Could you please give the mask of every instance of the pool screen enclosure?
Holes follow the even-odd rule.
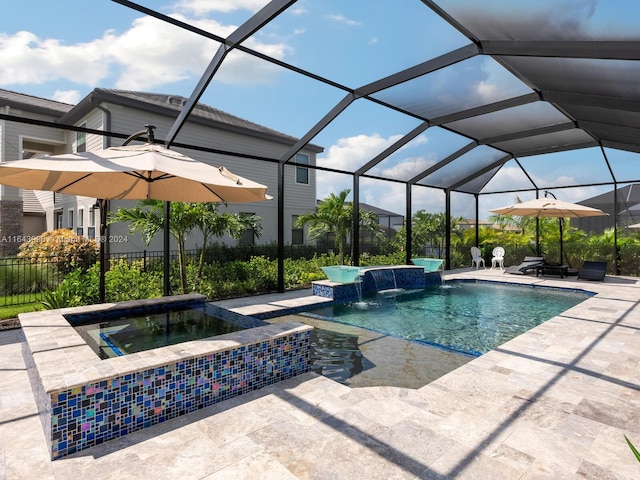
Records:
[[[403,67],[390,72],[382,67],[396,59],[377,57],[371,67],[338,79],[265,53],[254,47],[255,38],[297,7],[297,1],[277,0],[266,2],[228,35],[216,34],[177,18],[127,0],[113,0],[117,4],[210,40],[216,50],[165,138],[157,142],[169,147],[175,144],[180,131],[206,89],[216,89],[215,78],[233,53],[239,52],[280,71],[302,77],[309,85],[332,91],[336,99],[282,156],[257,158],[246,152],[225,152],[230,155],[246,156],[247,161],[278,163],[278,201],[279,290],[284,291],[284,169],[294,164],[296,153],[364,103],[412,120],[413,126],[369,158],[341,167],[320,162],[308,168],[351,176],[354,208],[358,213],[360,187],[363,181],[386,181],[405,185],[407,222],[412,216],[412,198],[421,187],[443,192],[447,218],[451,217],[451,193],[473,195],[477,206],[479,196],[513,191],[489,186],[493,178],[507,166],[526,179],[526,186],[512,190],[538,193],[543,190],[602,185],[620,186],[640,180],[633,169],[622,169],[612,158],[619,152],[640,154],[640,93],[636,80],[640,74],[640,33],[631,20],[638,18],[635,3],[615,0],[587,3],[546,0],[531,2],[452,0],[391,1],[377,2],[377,10],[394,12],[393,22],[400,25],[417,16],[434,22],[435,27],[411,33],[413,43],[399,44],[393,55],[407,59]],[[577,178],[569,173],[544,180],[532,172],[533,158],[577,150],[588,152],[598,174]],[[446,138],[437,157],[427,164],[416,163],[410,168],[387,168],[400,150],[427,131],[433,144],[439,138]],[[437,43],[442,40],[442,53],[420,59],[420,42]],[[500,79],[498,88],[488,90],[474,72],[489,72]],[[369,2],[355,0],[351,6],[365,17],[372,14]],[[353,228],[354,259],[359,258],[359,228]],[[332,49],[334,59],[348,64],[351,59],[341,57],[347,49]],[[326,43],[338,42],[330,30],[321,30]],[[207,150],[217,146],[188,144],[186,148]],[[122,132],[90,131],[96,134],[121,137]],[[25,122],[17,117],[2,113],[0,119]],[[411,254],[411,235],[407,235],[407,264]],[[55,124],[56,128],[78,130],[78,126]],[[611,226],[616,226],[617,215],[610,215]],[[362,50],[358,58],[366,59],[366,51]],[[353,227],[360,224],[356,213]],[[440,38],[445,31],[452,37]],[[444,268],[451,267],[448,257]]]

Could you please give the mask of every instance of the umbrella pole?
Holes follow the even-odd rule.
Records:
[[[99,279],[99,299],[100,303],[105,303],[106,299],[106,289],[105,285],[106,267],[106,259],[105,244],[107,240],[106,233],[106,207],[107,201],[104,199],[99,199],[100,224],[99,241],[99,262],[100,266]]]
[[[560,260],[559,264],[563,266],[563,221],[562,217],[559,217],[559,226],[560,246]]]
[[[164,203],[164,253],[164,271],[163,275],[164,287],[164,295],[169,297],[170,293],[170,257],[169,253],[170,243],[170,202],[166,201]]]

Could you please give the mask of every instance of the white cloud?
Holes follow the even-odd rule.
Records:
[[[19,84],[41,84],[49,81],[63,79],[86,85],[94,85],[107,75],[109,65],[99,47],[102,43],[102,38],[93,42],[67,46],[54,39],[41,39],[31,32],[21,31],[13,35],[0,34],[0,85]]]
[[[331,15],[326,15],[325,18],[326,18],[337,23],[341,23],[350,26],[361,26],[362,24],[363,23],[353,20],[349,19],[340,14],[329,14]]]
[[[393,166],[388,168],[382,169],[380,173],[376,172],[379,176],[397,179],[409,179],[422,172],[436,163],[435,158],[415,157],[405,159]]]
[[[83,98],[80,92],[76,90],[69,90],[65,91],[61,90],[56,90],[53,95],[52,99],[59,102],[75,105]]]
[[[141,17],[134,21],[130,28],[120,35],[108,30],[102,37],[90,42],[66,46],[56,39],[42,39],[29,32],[22,31],[12,35],[0,34],[0,85],[23,84],[41,84],[49,81],[62,80],[93,87],[105,81],[108,76],[113,76],[117,88],[143,90],[191,78],[199,78],[218,48],[217,43],[150,17]],[[278,72],[274,66],[239,52],[233,53],[227,57],[215,79],[220,82],[262,84],[270,82]],[[289,50],[288,45],[281,43],[264,43],[251,38],[245,45],[279,59],[283,59]],[[229,35],[237,27],[202,20],[188,22],[207,31],[215,31],[222,35]],[[175,15],[179,20],[188,21],[185,17]]]
[[[361,134],[353,137],[343,138],[338,139],[337,143],[328,148],[327,153],[325,158],[319,160],[319,164],[326,167],[350,171],[362,165],[373,158],[387,147],[397,141],[402,135],[392,136],[388,138],[384,138],[378,134],[369,135]]]

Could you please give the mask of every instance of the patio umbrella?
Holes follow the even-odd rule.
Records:
[[[57,155],[43,158],[33,158],[0,163],[0,184],[35,190],[55,191],[59,193],[109,199],[135,200],[148,199],[173,201],[210,202],[251,202],[269,199],[266,186],[235,175],[224,167],[215,167],[153,143],[112,147],[99,151]]]
[[[563,259],[562,218],[574,218],[609,215],[601,210],[586,206],[563,201],[552,198],[545,197],[522,202],[515,203],[501,208],[490,210],[493,213],[504,215],[531,216],[532,217],[551,217],[559,219],[560,249],[560,262],[562,265]]]
[[[95,151],[10,161],[0,163],[0,184],[34,190],[52,191],[66,194],[101,198],[101,237],[105,232],[105,199],[138,200],[149,199],[169,201],[198,202],[256,202],[273,198],[266,194],[267,187],[232,173],[224,167],[215,167],[153,143],[153,130],[147,130],[149,143],[114,147]],[[165,295],[168,289],[168,207],[165,213]],[[104,301],[104,248],[100,241],[101,250],[100,295]]]

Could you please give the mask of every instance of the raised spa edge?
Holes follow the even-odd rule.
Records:
[[[296,322],[269,324],[214,337],[182,343],[114,358],[100,359],[69,322],[64,315],[96,316],[121,311],[154,309],[161,305],[174,305],[181,302],[191,306],[204,303],[204,295],[178,295],[170,297],[19,314],[24,337],[23,351],[40,418],[53,460],[228,399],[307,372],[309,368],[310,336],[312,327]]]

